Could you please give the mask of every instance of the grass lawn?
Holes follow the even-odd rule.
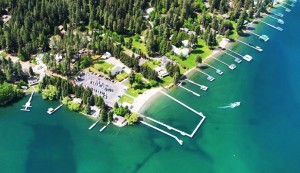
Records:
[[[182,67],[187,67],[185,68],[190,69],[196,66],[196,61],[195,61],[198,54],[201,58],[202,56],[202,60],[203,60],[212,53],[212,51],[206,44],[204,40],[200,39],[198,39],[198,43],[195,47],[195,48],[189,55],[185,60],[181,60],[178,56],[171,56],[171,58],[177,61]],[[186,71],[186,69],[182,70],[185,71]]]
[[[161,79],[162,81],[162,86],[168,86],[173,83],[174,79],[170,76],[167,76]]]
[[[231,33],[229,37],[229,39],[233,40],[237,38],[238,36],[238,35],[236,31],[237,23],[232,21],[231,21],[234,29]]]
[[[122,104],[122,103],[126,102],[132,104],[134,101],[132,98],[125,95],[123,95],[119,100],[118,102]]]
[[[93,67],[97,70],[100,71],[105,72],[107,73],[111,71],[111,69],[115,66],[113,65],[101,60],[102,61],[98,61],[96,64],[95,63]]]
[[[116,80],[120,82],[127,78],[129,75],[126,73],[125,72],[118,74],[115,78]]]
[[[157,67],[159,67],[153,63],[154,62],[148,61],[142,65],[147,65],[148,66],[153,70]]]
[[[146,46],[143,42],[141,44],[139,41],[135,41],[133,37],[132,40],[133,38],[132,46],[136,48],[136,49],[140,49],[143,54],[147,55],[147,51]],[[128,41],[130,37],[126,37],[124,38],[125,42],[129,42]]]

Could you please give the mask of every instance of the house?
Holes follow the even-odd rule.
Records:
[[[43,62],[42,61],[45,54],[43,52],[42,54],[38,54],[36,58],[35,58],[37,62],[37,64],[43,64]]]
[[[82,103],[82,99],[78,98],[74,98],[72,101],[72,102],[81,104]]]
[[[96,106],[91,106],[91,112],[90,113],[92,117],[98,118],[99,117],[100,109]]]
[[[111,75],[114,76],[118,74],[123,71],[124,67],[119,65],[114,66],[111,70]]]
[[[35,85],[39,83],[39,79],[36,77],[29,77],[28,80],[28,85],[31,86]]]
[[[111,57],[112,57],[111,53],[107,52],[100,57],[103,59],[107,59]]]
[[[165,68],[168,63],[172,63],[173,61],[168,58],[169,57],[163,56],[161,58],[161,62],[160,67]]]
[[[165,68],[157,67],[154,69],[158,74],[158,77],[161,78],[166,77],[164,76],[168,76],[168,73],[166,69]]]

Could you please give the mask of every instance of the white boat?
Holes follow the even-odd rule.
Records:
[[[217,69],[216,72],[217,74],[222,75],[224,73],[219,69]]]
[[[260,52],[264,50],[258,46],[254,47],[259,51],[260,51]]]
[[[236,57],[234,61],[238,63],[241,63],[243,61],[241,59],[237,58]]]
[[[209,88],[207,86],[201,85],[200,88],[201,90],[205,91]]]
[[[48,114],[52,114],[54,110],[53,108],[49,108],[47,112]]]
[[[251,61],[253,59],[252,56],[248,55],[246,55],[242,58],[245,59],[247,61]]]
[[[230,66],[229,64],[229,68],[232,70],[233,70],[237,67],[236,66],[235,64],[231,64]]]
[[[231,108],[234,108],[240,106],[240,102],[233,102],[235,103],[231,103],[230,107],[231,105]]]
[[[283,24],[284,24],[284,21],[282,19],[278,19],[278,23]]]

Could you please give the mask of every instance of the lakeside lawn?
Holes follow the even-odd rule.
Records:
[[[122,104],[122,103],[126,102],[132,104],[134,101],[134,99],[126,95],[123,95],[119,100],[118,102]]]
[[[161,79],[161,85],[165,87],[171,85],[174,81],[173,77],[169,76],[167,76]]]
[[[234,29],[232,31],[229,37],[230,40],[235,40],[238,36],[238,34],[236,30],[237,24],[236,22],[231,21],[232,24]]]
[[[175,55],[171,55],[171,57],[172,59],[177,61],[182,67],[185,67],[188,68],[181,71],[181,73],[187,71],[187,70],[192,68],[196,66],[196,57],[199,55],[202,59],[203,60],[212,53],[212,50],[208,47],[203,39],[198,39],[198,44],[196,45],[194,50],[192,50],[190,54],[183,60],[179,58],[179,57]]]
[[[102,60],[101,60],[97,62],[92,66],[97,70],[107,74],[108,73],[109,73],[114,66],[114,65],[108,63]]]

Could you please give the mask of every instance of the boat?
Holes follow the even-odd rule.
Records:
[[[278,19],[278,23],[283,24],[284,24],[284,21],[282,19]]]
[[[235,64],[231,64],[230,66],[229,64],[229,68],[232,70],[233,70],[237,67],[236,66]]]
[[[53,108],[49,108],[47,112],[48,114],[52,114],[54,110]]]
[[[242,58],[245,59],[247,61],[251,61],[253,59],[252,56],[248,55],[246,55]]]
[[[260,52],[264,50],[258,46],[254,47],[259,51],[260,51]]]
[[[216,72],[217,74],[222,75],[224,73],[219,69],[217,69]]]
[[[240,102],[233,102],[235,103],[231,103],[230,107],[231,105],[231,108],[234,108],[240,106]]]
[[[236,57],[234,61],[238,63],[241,63],[243,61],[241,59],[237,58]]]
[[[207,80],[212,81],[215,79],[211,76],[209,76],[208,75]]]
[[[265,42],[269,40],[269,37],[266,35],[262,35],[258,38],[264,40]]]
[[[207,86],[201,85],[200,88],[201,90],[205,91],[209,88]]]

